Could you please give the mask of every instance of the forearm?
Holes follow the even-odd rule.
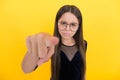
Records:
[[[29,73],[33,71],[34,71],[35,67],[36,68],[38,60],[39,60],[39,57],[36,55],[34,55],[30,53],[26,53],[26,55],[25,55],[23,60],[22,63],[22,69],[24,73]]]

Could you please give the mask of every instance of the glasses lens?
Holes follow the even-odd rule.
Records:
[[[58,25],[59,29],[63,30],[68,27],[66,26],[69,25],[71,31],[76,31],[78,27],[78,24],[77,23],[73,23],[67,24],[67,22],[64,21],[58,22]]]

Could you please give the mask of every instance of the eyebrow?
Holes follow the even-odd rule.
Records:
[[[73,24],[79,24],[76,22],[72,22],[69,24],[73,23],[71,24],[75,23]],[[68,23],[66,21],[57,21],[60,22],[65,22]]]

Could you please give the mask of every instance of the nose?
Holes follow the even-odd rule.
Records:
[[[66,30],[70,30],[70,25],[68,23],[66,26]]]

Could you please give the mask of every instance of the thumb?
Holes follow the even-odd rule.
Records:
[[[39,59],[39,61],[37,63],[38,66],[41,66],[44,62],[44,60],[43,59]]]

